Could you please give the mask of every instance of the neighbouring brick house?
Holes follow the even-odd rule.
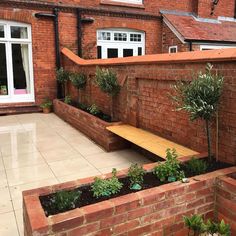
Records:
[[[0,113],[13,112],[17,109],[35,110],[45,97],[55,98],[57,94],[57,87],[55,77],[55,68],[60,66],[60,49],[65,46],[83,58],[107,58],[133,56],[170,52],[197,50],[236,46],[235,0],[185,0],[177,1],[155,0],[63,0],[59,1],[51,0],[0,0]]]

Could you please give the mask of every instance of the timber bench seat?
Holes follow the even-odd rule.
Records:
[[[195,155],[199,154],[199,153],[176,143],[168,140],[157,135],[151,133],[142,129],[131,126],[129,125],[123,124],[121,125],[110,126],[106,127],[106,129],[113,133],[146,150],[164,159],[166,159],[166,149],[168,148],[172,149],[173,148],[175,149],[179,157]]]

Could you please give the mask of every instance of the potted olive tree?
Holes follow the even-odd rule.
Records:
[[[120,91],[120,85],[118,84],[117,77],[116,73],[111,69],[100,69],[98,66],[96,69],[96,82],[99,87],[101,90],[103,92],[109,95],[110,99],[110,108],[111,118],[114,119],[113,102],[115,96],[117,96]]]
[[[67,71],[63,69],[65,68],[61,67],[60,69],[56,70],[56,78],[58,82],[62,87],[63,95],[63,99],[67,94],[67,81],[68,83],[70,73]]]
[[[185,83],[181,82],[174,86],[175,94],[172,98],[173,98],[177,105],[177,110],[183,110],[187,111],[190,115],[190,120],[193,121],[197,119],[201,119],[204,120],[206,127],[207,140],[208,148],[208,156],[210,160],[212,160],[211,147],[211,122],[218,109],[223,86],[223,77],[217,74],[213,74],[212,71],[213,66],[211,64],[207,64],[205,73],[199,73],[196,79],[195,79],[189,83]]]

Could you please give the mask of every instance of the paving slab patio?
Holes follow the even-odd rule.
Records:
[[[35,113],[31,114],[26,114],[6,116],[0,116],[0,236],[23,236],[22,203],[22,191],[29,189],[35,188],[86,177],[98,175],[109,172],[114,168],[121,169],[129,167],[133,163],[138,163],[142,164],[151,162],[142,155],[130,149],[108,153],[85,136],[52,113],[50,114]]]

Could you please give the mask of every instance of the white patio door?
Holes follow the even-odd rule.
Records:
[[[34,89],[33,72],[32,53],[31,30],[30,25],[12,22],[4,21],[0,21],[0,103],[6,103],[29,102],[34,102]]]

